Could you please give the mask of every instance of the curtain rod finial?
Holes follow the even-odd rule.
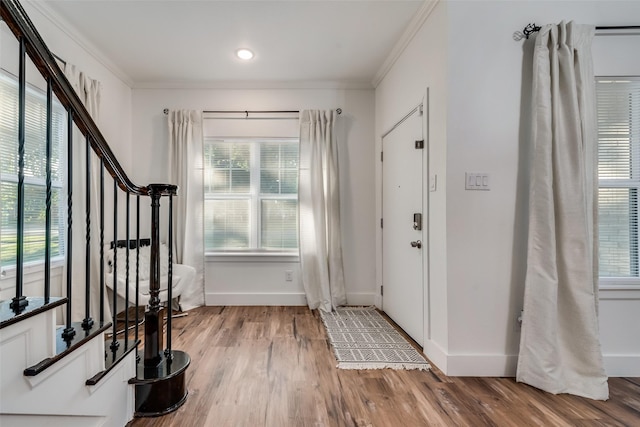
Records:
[[[530,35],[541,30],[541,26],[538,26],[534,23],[529,23],[523,30],[522,32],[525,36],[528,39]]]

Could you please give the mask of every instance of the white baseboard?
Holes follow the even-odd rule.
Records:
[[[428,341],[424,348],[424,352],[431,362],[444,373],[449,376],[500,377],[515,377],[517,365],[518,356],[497,354],[492,355],[474,354],[447,354],[434,343]],[[610,355],[604,354],[603,358],[606,372],[609,377],[640,377],[640,355]]]
[[[219,306],[223,305],[236,306],[250,305],[285,306],[302,306],[307,305],[306,298],[304,293],[235,293],[207,292],[205,295],[205,305],[210,306]],[[359,293],[347,293],[347,301],[349,305],[362,305],[367,306],[375,304],[375,293],[369,293],[361,292]]]
[[[448,355],[446,374],[450,376],[498,377],[515,377],[518,357],[517,355],[491,354],[459,354],[457,355]]]
[[[447,370],[447,355],[445,351],[435,342],[431,340],[425,340],[425,344],[423,348],[423,352],[428,359],[431,363],[433,365],[446,374]]]
[[[423,352],[432,364],[448,376],[498,377],[514,377],[516,372],[517,360],[517,355],[490,354],[449,354],[436,343],[427,339],[424,346]]]
[[[371,292],[356,292],[352,293],[347,293],[347,305],[353,305],[372,306],[376,304],[376,298],[375,293]]]
[[[304,293],[219,293],[207,292],[205,295],[205,305],[210,306],[253,306],[257,305],[274,306],[302,306],[307,305]]]
[[[640,377],[640,354],[632,355],[617,355],[605,354],[603,357],[605,367],[605,371],[609,377]]]

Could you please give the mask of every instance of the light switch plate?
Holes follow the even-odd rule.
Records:
[[[429,184],[429,191],[431,192],[435,192],[437,189],[437,176],[436,174],[432,174],[430,175]]]
[[[486,191],[490,190],[490,181],[488,173],[475,173],[465,172],[465,190],[482,190]]]

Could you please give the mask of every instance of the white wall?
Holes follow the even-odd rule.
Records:
[[[167,182],[167,146],[168,142],[166,118],[162,109],[231,110],[295,110],[307,108],[331,109],[339,107],[344,111],[339,119],[337,132],[340,146],[340,160],[344,265],[348,302],[352,304],[373,304],[375,284],[375,240],[372,232],[375,220],[374,205],[374,94],[372,90],[310,89],[133,89],[133,136],[132,155],[136,160],[135,180],[146,182]],[[288,259],[272,262],[262,260],[240,261],[237,257],[230,261],[208,258],[205,267],[205,296],[208,305],[237,304],[305,304],[297,260]],[[285,281],[286,270],[294,270],[294,282]]]
[[[447,39],[447,3],[441,1],[435,7],[421,28],[376,89],[376,153],[380,152],[382,143],[381,136],[422,100],[429,87],[429,124],[426,136],[429,152],[429,174],[437,176],[437,191],[428,193],[428,186],[425,182],[423,199],[428,201],[428,232],[429,238],[428,251],[423,252],[425,257],[429,257],[428,271],[425,277],[428,290],[425,300],[424,352],[440,368],[444,370],[446,365],[446,351],[449,339],[448,322],[446,214],[447,181],[446,177],[447,139]],[[376,160],[376,212],[380,218],[382,210],[381,193],[381,163],[378,155]],[[382,265],[381,250],[377,251],[377,284],[382,284]],[[381,231],[377,226],[377,246],[381,249]]]
[[[432,97],[430,134],[443,126],[434,115],[438,108],[446,108],[439,118],[445,120],[443,157],[438,151],[437,138],[432,137],[431,169],[438,172],[438,190],[431,194],[430,224],[431,242],[430,276],[432,339],[445,354],[434,353],[426,346],[427,355],[449,375],[514,375],[519,343],[519,327],[516,320],[521,308],[526,257],[527,179],[527,147],[523,145],[525,125],[520,118],[526,107],[520,104],[526,96],[530,62],[524,59],[530,43],[513,41],[512,34],[530,22],[551,23],[567,20],[600,25],[627,25],[630,17],[640,16],[640,2],[451,1],[436,8],[434,15],[446,8],[445,25],[438,19],[429,18],[419,34],[432,30],[439,37],[448,37],[445,53],[446,63],[438,65],[446,70],[446,77],[436,82],[438,101]],[[376,139],[384,128],[402,115],[407,106],[398,101],[431,85],[433,94],[434,63],[442,60],[442,52],[432,46],[434,41],[417,38],[376,90]],[[631,290],[631,299],[620,299],[622,292],[608,291],[601,295],[601,342],[609,375],[638,375],[640,371],[640,341],[633,326],[640,321],[640,302]],[[464,172],[485,172],[490,174],[491,191],[464,191]],[[433,294],[445,288],[446,296],[436,301]],[[445,250],[446,254],[437,253],[435,247]],[[437,324],[446,329],[437,333]],[[445,269],[440,273],[433,272],[438,267]],[[444,303],[447,308],[433,306]],[[437,213],[446,213],[446,220]]]

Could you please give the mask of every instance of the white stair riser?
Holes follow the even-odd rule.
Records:
[[[32,427],[37,426],[58,427],[103,427],[108,420],[104,417],[72,416],[33,415],[22,414],[24,415],[0,415],[0,422],[3,427]]]
[[[29,378],[23,375],[23,370],[55,354],[55,315],[53,309],[0,330],[0,359],[3,365],[0,374],[0,426],[24,425],[71,426],[124,426],[133,416],[134,404],[134,386],[128,384],[128,380],[136,375],[136,354],[133,350],[93,387],[85,385],[86,380],[104,369],[104,356],[105,344],[103,335],[97,336],[37,375]]]

